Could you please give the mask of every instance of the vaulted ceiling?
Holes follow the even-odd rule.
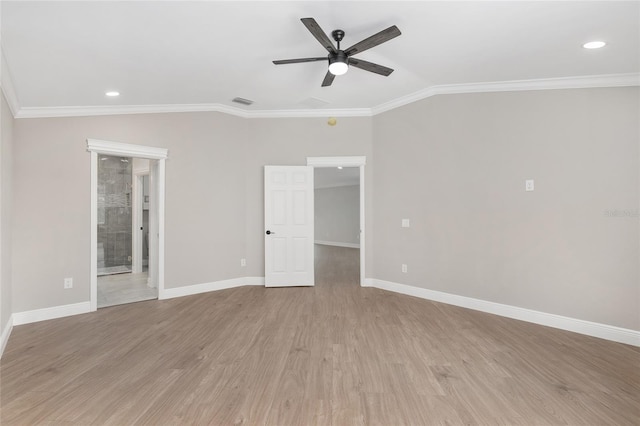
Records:
[[[556,2],[418,1],[219,1],[57,2],[2,1],[3,87],[17,116],[46,116],[120,112],[221,110],[242,115],[369,115],[430,94],[516,87],[535,88],[539,81],[560,87],[637,84],[640,67],[640,2],[588,1]],[[329,87],[320,87],[328,66],[323,62],[275,66],[271,60],[327,55],[299,19],[312,16],[327,34],[336,29],[345,30],[344,48],[392,25],[397,25],[403,35],[358,55],[362,59],[395,69],[389,78],[352,68]],[[595,51],[582,48],[583,43],[602,39],[608,45]],[[231,102],[237,96],[255,101],[250,107]],[[105,91],[120,91],[119,97],[105,97]]]

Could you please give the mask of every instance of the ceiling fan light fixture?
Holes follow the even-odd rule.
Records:
[[[346,54],[342,51],[338,51],[335,56],[331,55],[329,58],[329,72],[336,76],[345,74],[348,70],[348,59]]]

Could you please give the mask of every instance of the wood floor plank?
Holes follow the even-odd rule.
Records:
[[[371,288],[359,287],[358,250],[316,245],[316,286],[312,288],[265,288],[249,286],[168,300],[144,302],[102,309],[94,313],[14,327],[0,365],[0,424],[5,425],[46,424],[126,425],[130,424],[297,425],[445,425],[468,424],[513,425],[640,425],[640,349],[616,343]]]

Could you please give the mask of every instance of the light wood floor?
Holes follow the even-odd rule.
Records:
[[[245,287],[162,301],[152,301],[107,308],[94,313],[15,327],[1,362],[1,425],[26,424],[261,424],[280,425],[432,424],[577,425],[637,425],[640,417],[640,352],[637,348],[370,288],[360,288],[357,284],[357,250],[317,246],[319,264],[316,288],[278,288]]]

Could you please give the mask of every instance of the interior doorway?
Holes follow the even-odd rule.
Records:
[[[360,171],[359,167],[338,167],[323,167],[314,169],[314,187],[315,261],[316,281],[321,285],[360,285],[359,277],[360,225]]]
[[[158,298],[157,285],[149,279],[148,266],[148,258],[149,238],[148,240],[150,198],[154,192],[149,183],[149,173],[152,160],[99,154],[98,159],[97,252],[97,308],[105,307],[154,299]]]
[[[342,199],[347,200],[349,193],[353,199],[353,189],[357,191],[358,215],[357,226],[352,222],[356,222],[352,211],[350,214],[349,223],[342,221],[340,229],[333,229],[322,236],[322,230],[318,233],[317,222],[315,240],[321,243],[333,243],[333,245],[324,244],[324,247],[334,247],[348,249],[358,249],[359,284],[364,287],[365,279],[365,174],[366,157],[307,157],[307,165],[314,167],[314,181],[320,176],[320,186],[327,185],[337,185],[352,186],[350,190],[342,191]],[[339,239],[346,240],[343,242],[326,240],[322,238]],[[328,180],[322,183],[324,174]],[[343,237],[339,237],[340,232],[346,235]],[[324,254],[330,252],[323,249]],[[332,194],[326,194],[329,199]],[[354,238],[353,232],[358,233]]]
[[[151,298],[162,298],[164,290],[164,205],[166,149],[88,139],[87,150],[91,152],[91,267],[90,298],[91,312],[106,306]],[[141,258],[136,255],[142,250],[144,226],[140,229],[144,219],[144,203],[146,199],[148,210],[147,241],[148,253],[148,265],[145,269]],[[100,279],[102,285],[100,291],[104,293],[105,288],[113,290],[110,298],[102,294],[100,305],[98,283]],[[148,196],[144,194],[144,175],[148,178]],[[146,296],[136,295],[142,290],[146,291]],[[119,292],[118,298],[112,295]]]

